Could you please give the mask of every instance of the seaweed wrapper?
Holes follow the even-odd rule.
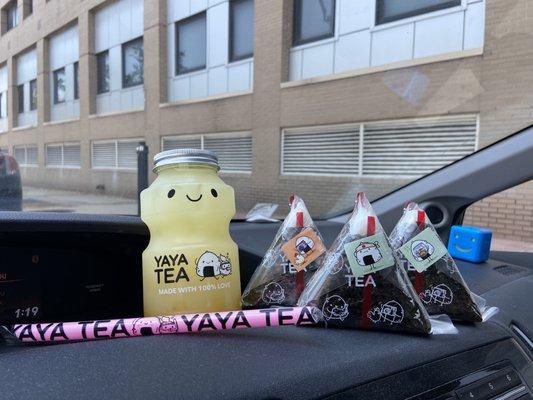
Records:
[[[325,321],[328,326],[399,331],[423,334],[428,334],[432,331],[428,314],[414,290],[388,243],[388,239],[364,193],[359,193],[353,213],[326,254],[322,264],[309,283],[299,300],[298,305],[313,305],[321,310]],[[367,274],[354,274],[346,249],[348,245],[362,239],[374,237],[379,234],[385,243],[381,243],[381,253],[389,252],[393,258],[392,265]]]
[[[411,203],[406,206],[403,215],[392,232],[390,237],[392,245],[402,263],[403,267],[429,314],[446,314],[454,321],[479,322],[483,321],[482,312],[476,303],[472,294],[459,271],[455,262],[440,239],[434,227],[424,211],[415,203]],[[434,261],[423,271],[417,271],[414,266],[399,249],[410,241],[414,245],[413,239],[420,236],[425,230],[430,230],[435,234],[436,246],[429,245],[430,251],[424,250],[426,258],[430,256],[435,247],[443,248],[443,255]]]
[[[291,196],[290,202],[291,208],[289,213],[283,222],[261,263],[257,268],[243,293],[241,300],[244,308],[258,308],[288,306],[295,306],[305,286],[318,268],[324,257],[323,253],[299,271],[287,258],[283,250],[284,246],[303,231],[311,229],[320,243],[314,243],[323,247],[323,240],[310,215],[302,199],[296,196]]]

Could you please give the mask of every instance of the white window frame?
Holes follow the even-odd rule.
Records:
[[[161,136],[160,145],[161,152],[164,148],[164,143],[165,139],[196,139],[200,138],[201,145],[201,149],[204,150],[205,137],[215,137],[220,136],[224,138],[252,137],[251,131],[228,131],[230,132],[210,133],[197,134],[175,135],[171,135]],[[234,174],[243,175],[251,175],[252,171],[242,170],[234,170],[228,171],[221,169],[219,172],[228,175]],[[253,156],[252,158],[252,170],[253,168]]]
[[[58,169],[81,169],[81,142],[77,142],[72,142],[48,143],[45,144],[44,152],[45,162],[45,168]],[[65,147],[73,146],[74,145],[78,145],[80,148],[80,165],[65,165],[64,152]],[[57,146],[61,147],[61,165],[49,165],[47,157],[47,146]]]
[[[99,171],[116,171],[133,172],[137,172],[138,168],[118,167],[118,143],[123,142],[142,142],[146,140],[143,138],[127,138],[123,139],[115,139],[93,140],[91,142],[91,169]],[[115,143],[115,167],[95,167],[93,153],[94,155],[94,144],[106,144],[109,143]]]
[[[408,175],[363,175],[364,138],[365,134],[365,125],[374,124],[396,122],[428,122],[432,120],[442,120],[447,118],[451,119],[455,117],[472,118],[476,120],[474,152],[478,150],[480,118],[479,114],[456,114],[450,115],[427,117],[420,117],[382,120],[343,124],[311,126],[291,128],[284,128],[281,130],[280,153],[280,176],[334,177],[338,179],[345,179],[350,180],[356,178],[379,179],[412,179],[420,176]],[[300,133],[327,132],[329,129],[332,133],[341,130],[351,129],[359,129],[359,166],[358,173],[350,175],[344,174],[328,174],[306,173],[284,172],[284,144],[285,134],[296,133]]]

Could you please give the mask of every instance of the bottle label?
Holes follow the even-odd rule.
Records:
[[[398,249],[401,253],[418,272],[423,272],[442,257],[448,253],[446,248],[435,231],[428,227],[414,237]]]
[[[222,253],[205,249],[199,256],[195,257],[190,254],[182,253],[157,255],[153,256],[154,264],[153,273],[153,277],[158,289],[158,294],[165,295],[193,293],[201,291],[208,291],[220,289],[227,289],[231,287],[231,277],[234,272],[235,267],[229,253]]]
[[[395,264],[395,260],[387,240],[383,233],[380,233],[358,240],[344,244],[344,249],[354,276],[358,277],[390,267]]]
[[[282,250],[285,256],[298,272],[302,270],[326,251],[324,245],[316,233],[312,228],[306,228],[282,246]]]

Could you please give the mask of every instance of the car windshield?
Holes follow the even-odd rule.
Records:
[[[1,1],[2,29],[0,40],[0,210],[137,215],[139,192],[155,180],[152,158],[161,151],[182,148],[211,150],[218,155],[221,179],[235,189],[237,219],[244,219],[252,209],[265,218],[282,218],[287,212],[288,197],[294,193],[304,199],[312,215],[317,217],[337,214],[353,207],[356,192],[364,191],[371,201],[531,125],[533,100],[526,88],[531,79],[530,61],[533,54],[526,17],[530,3],[518,2],[504,6],[484,0],[436,0],[414,1],[380,0],[296,0],[292,1],[220,0],[215,1],[139,0],[95,1],[72,8],[61,0],[11,2]],[[511,202],[506,203],[506,218],[523,223],[525,211],[529,233],[533,226],[530,212],[519,202],[530,197],[533,187],[530,181],[501,196]],[[487,227],[494,220],[488,200],[469,208],[470,220]],[[496,236],[509,240],[518,238],[512,231],[492,226]]]

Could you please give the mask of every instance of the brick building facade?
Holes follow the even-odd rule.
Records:
[[[324,8],[323,23],[331,25],[331,35],[302,43],[295,41],[295,5],[293,0],[253,0],[253,55],[232,59],[232,21],[245,17],[230,0],[123,0],[115,1],[93,0],[0,0],[2,31],[0,38],[0,93],[4,93],[7,116],[0,120],[0,148],[22,158],[23,184],[93,193],[97,188],[123,196],[135,196],[136,172],[133,161],[135,144],[143,140],[149,147],[151,156],[165,148],[165,143],[190,143],[224,152],[223,179],[236,188],[238,208],[245,211],[258,201],[284,204],[293,191],[305,198],[312,213],[324,216],[350,207],[354,193],[363,189],[374,199],[427,172],[492,143],[532,123],[533,96],[525,89],[533,84],[533,45],[533,5],[527,0],[460,0],[446,9],[424,11],[389,22],[378,22],[376,1],[331,0],[320,3],[332,6],[330,14]],[[191,35],[203,26],[205,43],[204,65],[191,72],[180,73],[176,54],[181,54],[178,32]],[[144,45],[143,84],[130,88],[120,83],[120,51],[123,65],[126,45],[139,37]],[[478,224],[494,223],[486,207],[507,198],[518,204],[531,198],[531,182],[479,204],[467,214],[467,221]],[[526,205],[510,212],[509,219],[517,217],[524,229],[510,228],[497,218],[494,228],[501,234],[529,240],[533,221],[521,217]],[[77,71],[78,98],[67,85],[64,104],[72,106],[61,112],[54,83],[58,76],[70,77],[71,71]],[[99,85],[99,61],[107,51],[110,89],[103,93]],[[57,50],[55,43],[70,29],[72,50]],[[7,29],[9,13],[14,4],[18,11],[18,24]],[[34,121],[20,118],[19,106],[28,105]],[[18,93],[36,97],[36,109],[20,100]],[[35,73],[21,61],[33,51]],[[409,151],[427,143],[423,159]],[[233,160],[232,145],[243,150]],[[66,163],[68,148],[73,154],[70,164]],[[336,136],[348,144],[339,148]]]

